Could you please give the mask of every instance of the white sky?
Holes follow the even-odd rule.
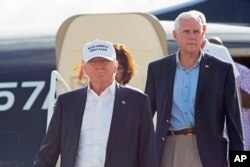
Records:
[[[147,12],[159,9],[168,7],[182,3],[187,3],[191,1],[199,1],[197,0],[0,0],[0,25],[18,25],[51,24],[60,23],[69,17],[76,14],[104,13],[125,12]]]
[[[203,1],[205,0],[0,0],[0,39],[15,38],[19,38],[37,35],[37,36],[41,36],[51,34],[55,34],[60,25],[68,18],[74,15],[83,14],[106,13],[138,12],[147,12],[154,11],[158,9],[163,9],[172,7],[178,5],[176,6],[188,5],[199,2]]]

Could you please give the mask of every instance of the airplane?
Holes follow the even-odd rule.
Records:
[[[0,94],[0,166],[3,165],[28,167],[32,165],[35,155],[39,148],[46,131],[51,113],[49,110],[52,105],[48,105],[52,101],[50,95],[50,89],[57,86],[52,84],[51,74],[55,69],[61,74],[56,79],[62,80],[60,76],[65,80],[64,85],[69,85],[71,89],[76,89],[80,87],[83,82],[78,79],[79,71],[79,65],[81,61],[81,49],[84,42],[97,37],[110,40],[117,43],[121,42],[126,44],[131,50],[135,58],[138,65],[138,75],[131,81],[131,85],[138,87],[143,90],[145,81],[148,62],[155,60],[175,51],[177,47],[171,35],[173,21],[163,21],[159,20],[154,16],[148,13],[133,13],[83,14],[81,15],[77,14],[65,19],[62,24],[44,24],[10,27],[0,27]],[[231,53],[234,59],[246,63],[250,68],[250,27],[235,25],[235,26],[217,23],[208,23],[208,36],[217,36],[221,38]],[[52,95],[53,100],[56,95],[55,91]],[[114,26],[114,19],[117,26]],[[94,31],[97,26],[98,29]]]
[[[178,14],[185,11],[192,10],[197,10],[203,12],[206,16],[206,18],[208,22],[219,23],[237,24],[246,25],[250,26],[250,9],[249,11],[250,5],[250,1],[246,0],[196,0],[192,0],[192,1],[180,4],[181,5],[177,5],[174,7],[167,7],[155,10],[150,13],[154,15],[159,19],[162,20],[171,20],[175,19]]]
[[[33,161],[35,152],[37,152],[40,143],[45,133],[47,114],[46,110],[48,109],[47,100],[50,83],[50,76],[52,70],[56,69],[55,58],[54,36],[43,36],[41,37],[36,37],[4,39],[0,39],[0,77],[1,75],[0,84],[0,166],[11,164],[8,166],[32,166],[31,162]]]

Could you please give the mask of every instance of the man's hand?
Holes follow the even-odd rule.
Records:
[[[246,108],[250,108],[250,94],[249,94],[243,90],[241,89],[240,88],[241,102],[242,107]]]

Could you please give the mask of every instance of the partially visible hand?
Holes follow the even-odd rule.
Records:
[[[246,108],[250,108],[250,94],[249,94],[243,90],[240,89],[241,101],[242,107]]]

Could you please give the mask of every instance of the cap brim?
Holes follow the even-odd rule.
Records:
[[[92,55],[94,56],[90,56],[92,57],[86,60],[83,61],[86,62],[87,62],[95,58],[99,58],[97,57],[102,58],[112,61],[114,61],[114,59],[112,57],[104,55]]]

